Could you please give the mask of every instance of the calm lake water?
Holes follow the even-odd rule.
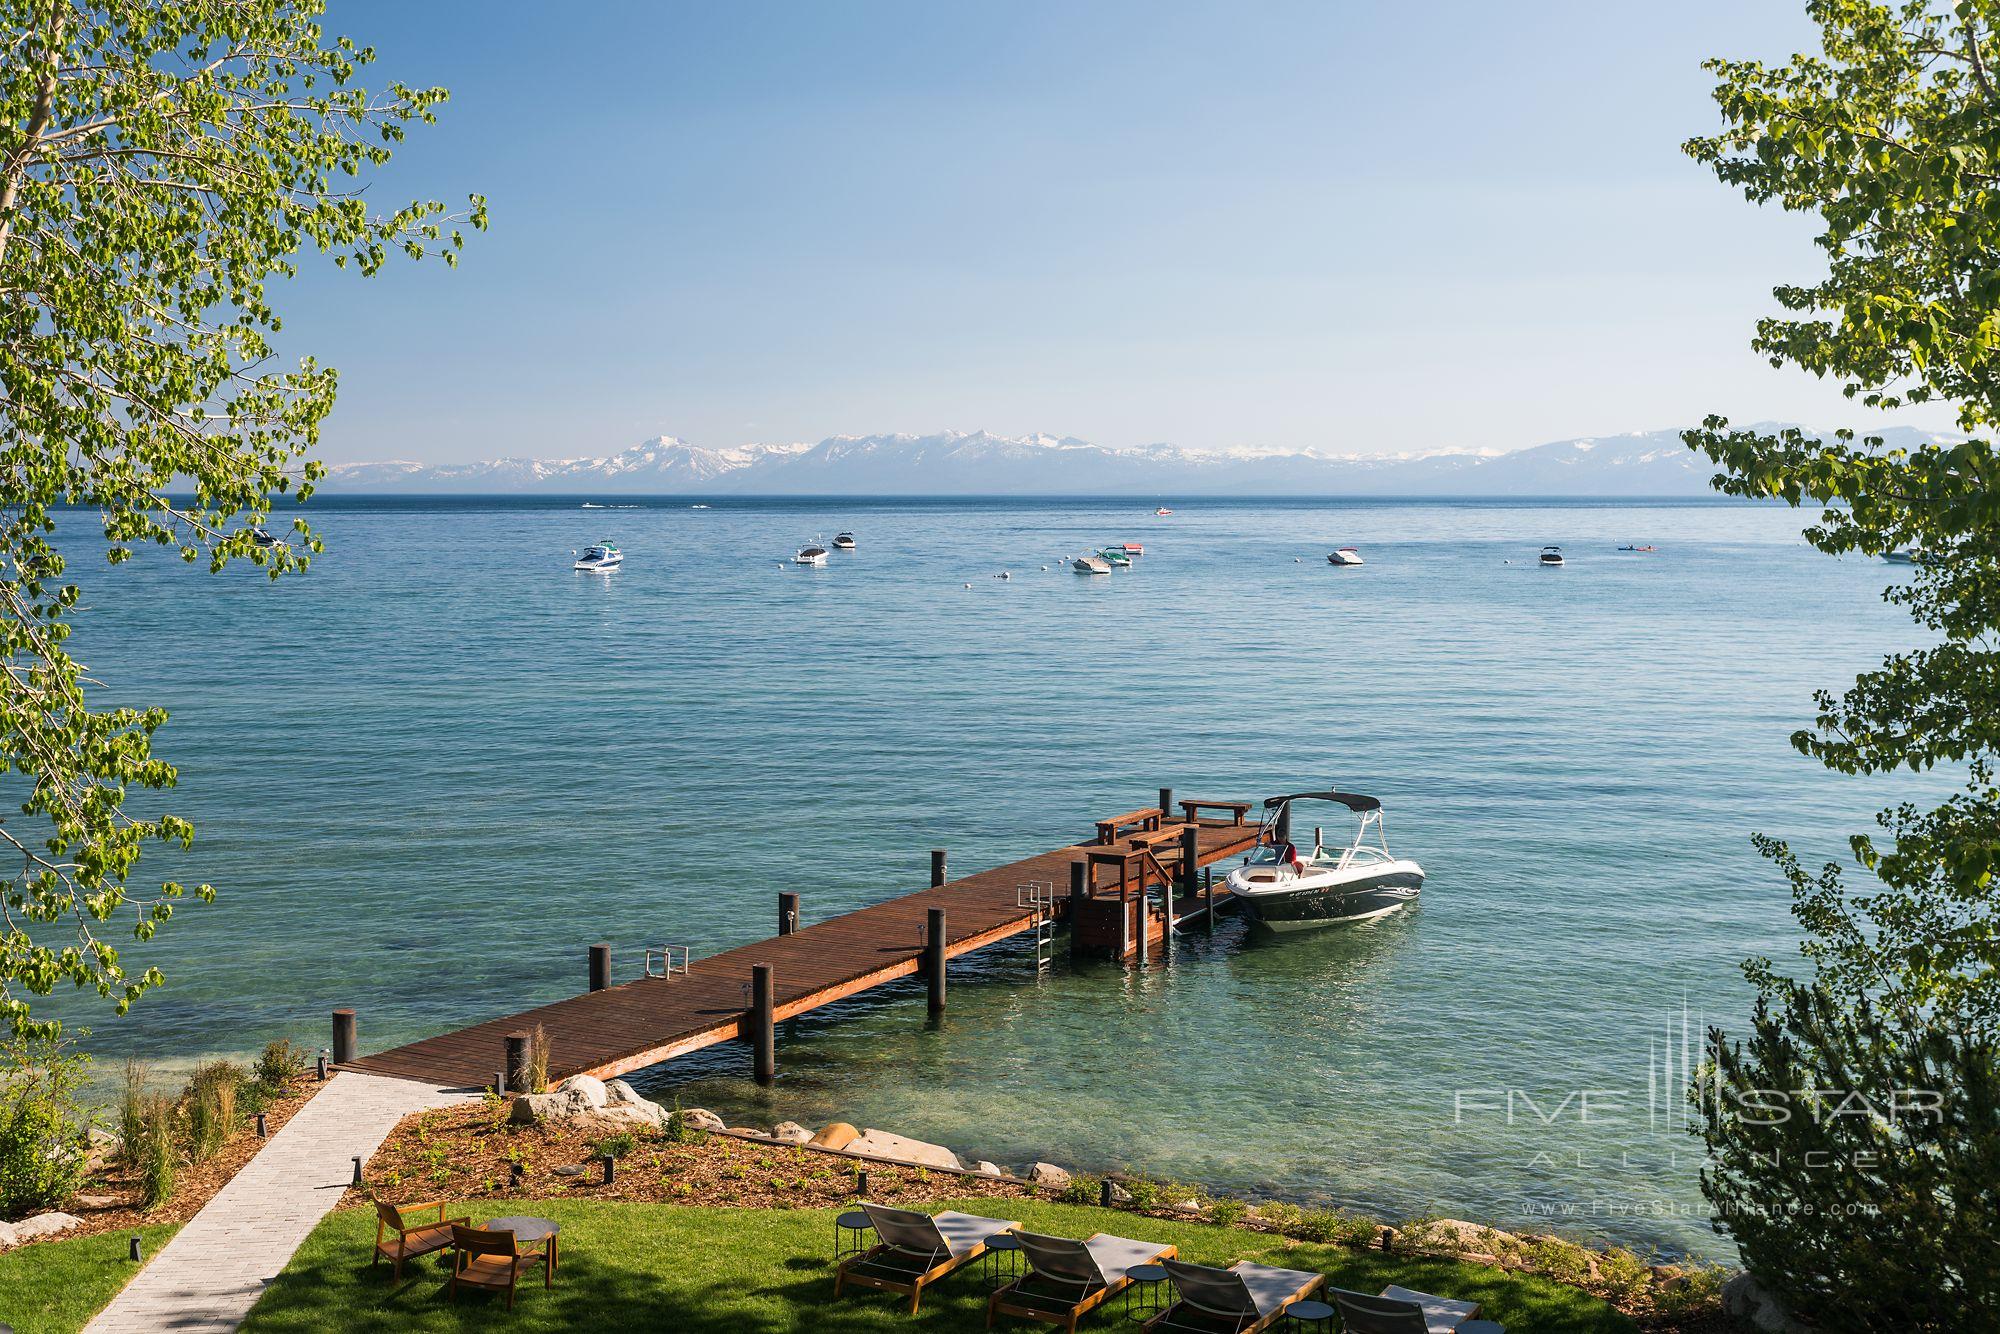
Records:
[[[306,576],[273,584],[248,568],[215,579],[155,556],[111,574],[84,562],[89,607],[73,643],[115,697],[168,706],[159,748],[182,768],[175,808],[198,823],[193,853],[148,853],[143,872],[216,883],[218,903],[185,907],[150,953],[171,979],[123,1020],[97,1016],[89,1046],[105,1060],[247,1051],[284,1032],[323,1045],[329,1008],[355,1006],[368,1050],[581,990],[588,944],[611,940],[621,977],[662,941],[709,953],[769,934],[778,889],[800,891],[809,920],[922,886],[933,845],[970,870],[1088,835],[1091,817],[1150,803],[1157,787],[1246,799],[1328,783],[1384,797],[1392,846],[1428,869],[1421,907],[1380,923],[1277,939],[1230,922],[1143,977],[1108,963],[1037,972],[1021,948],[957,965],[949,1021],[929,1028],[915,987],[800,1020],[780,1041],[780,1081],[759,1091],[743,1049],[719,1049],[641,1079],[651,1092],[752,1122],[849,1120],[940,1141],[980,1157],[1129,1169],[1400,1214],[1428,1211],[1714,1253],[1676,1094],[1683,1026],[1742,1017],[1741,956],[1792,948],[1786,894],[1747,839],[1758,828],[1830,857],[1905,785],[1829,776],[1788,747],[1817,687],[1836,687],[1915,631],[1878,597],[1892,570],[1813,554],[1792,511],[1736,505],[1183,501],[1169,518],[1138,502],[668,502],[586,511],[576,501],[325,501],[311,506],[331,548]],[[1057,558],[1122,539],[1147,545],[1133,571],[1086,580]],[[822,571],[780,565],[802,540],[849,527],[861,543]],[[608,537],[628,555],[615,578],[572,574],[569,552]],[[1331,569],[1326,551],[1360,545],[1365,568]],[[1538,547],[1565,546],[1567,569],[1537,568]]]

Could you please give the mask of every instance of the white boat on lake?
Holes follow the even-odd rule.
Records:
[[[618,547],[609,543],[601,543],[587,547],[575,561],[574,570],[582,572],[610,572],[622,567],[623,557]]]

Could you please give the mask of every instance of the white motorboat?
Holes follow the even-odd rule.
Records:
[[[1383,916],[1417,900],[1425,874],[1417,862],[1392,855],[1386,845],[1381,802],[1375,797],[1332,791],[1285,795],[1267,800],[1258,844],[1244,864],[1229,874],[1228,889],[1252,920],[1277,931],[1292,931]],[[1311,855],[1302,855],[1292,838],[1292,804],[1303,801],[1327,802],[1343,806],[1360,818],[1355,838],[1349,846],[1326,848],[1316,827]]]
[[[1121,547],[1108,547],[1096,553],[1097,558],[1107,563],[1114,568],[1129,568],[1132,563],[1132,557]]]
[[[1084,555],[1075,559],[1072,567],[1077,573],[1092,575],[1110,575],[1112,566],[1106,561],[1094,555]]]
[[[856,549],[857,543],[854,535],[850,532],[840,532],[833,541],[833,548],[850,551]]]
[[[1921,545],[1911,544],[1894,548],[1884,553],[1884,560],[1890,563],[1915,565],[1927,562],[1928,557]]]
[[[799,549],[793,558],[794,564],[815,567],[824,566],[828,563],[829,553],[826,547],[815,541]]]
[[[1357,548],[1351,546],[1340,548],[1329,554],[1327,559],[1329,564],[1342,567],[1361,566],[1364,562]]]
[[[1546,567],[1563,567],[1565,563],[1560,546],[1551,545],[1543,548],[1539,557],[1539,563]]]
[[[577,571],[588,572],[610,572],[622,567],[623,555],[616,546],[609,543],[600,543],[586,548],[576,560],[573,568]]]

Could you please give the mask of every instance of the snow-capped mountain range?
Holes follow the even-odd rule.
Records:
[[[1709,495],[1714,466],[1682,443],[1677,429],[1560,441],[1512,452],[1445,451],[1413,456],[1352,457],[1309,452],[1201,452],[1166,444],[1116,449],[1065,436],[1004,437],[982,431],[830,437],[816,444],[762,444],[708,449],[665,435],[610,456],[557,459],[503,459],[455,466],[394,462],[331,465],[320,489],[329,493],[635,495],[1068,495],[1671,496]],[[1911,446],[1935,438],[1909,427],[1877,431],[1893,445]]]

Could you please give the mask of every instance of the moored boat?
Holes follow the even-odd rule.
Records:
[[[1329,564],[1341,567],[1362,566],[1364,562],[1356,547],[1349,546],[1340,548],[1327,555]]]
[[[1564,565],[1565,561],[1560,547],[1551,545],[1543,548],[1539,557],[1539,563],[1546,567],[1560,567]]]
[[[587,547],[576,560],[573,567],[576,571],[589,572],[610,572],[622,567],[623,554],[616,546],[609,543],[601,543]]]
[[[836,536],[833,542],[833,548],[843,550],[854,550],[858,544],[852,532],[843,531]]]
[[[824,566],[828,563],[829,553],[826,547],[815,541],[800,548],[795,554],[793,560],[795,564],[809,566]]]
[[[1114,547],[1108,547],[1097,552],[1097,557],[1114,568],[1125,568],[1131,565],[1131,558],[1122,548]]]
[[[1111,574],[1111,565],[1106,561],[1094,555],[1083,555],[1073,561],[1072,567],[1077,573],[1095,575],[1099,574],[1106,575]]]
[[[1329,790],[1267,799],[1258,844],[1244,864],[1230,873],[1226,884],[1251,920],[1277,931],[1292,931],[1383,916],[1418,899],[1425,873],[1416,861],[1395,856],[1387,849],[1381,802],[1375,797]],[[1312,853],[1303,856],[1292,838],[1293,804],[1300,801],[1325,802],[1345,807],[1360,820],[1351,845],[1327,849],[1315,828]]]
[[[1118,549],[1123,551],[1128,557],[1138,557],[1144,554],[1143,544],[1135,542],[1126,542]]]

